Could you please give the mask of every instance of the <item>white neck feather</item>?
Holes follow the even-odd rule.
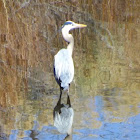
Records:
[[[63,28],[62,31],[63,38],[66,39],[64,40],[70,43],[68,44],[67,48],[69,51],[72,56],[74,44],[74,39],[72,35],[70,33],[69,35],[69,30],[67,28]]]

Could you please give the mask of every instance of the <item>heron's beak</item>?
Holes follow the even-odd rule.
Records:
[[[78,28],[83,28],[88,26],[84,24],[77,24],[76,22],[75,27]]]

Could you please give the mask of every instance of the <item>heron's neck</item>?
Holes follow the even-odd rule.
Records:
[[[70,32],[66,30],[62,30],[62,34],[64,39],[68,42],[70,43],[68,44],[67,48],[71,55],[72,55],[73,51],[74,43],[74,39],[72,35],[68,33]]]
[[[72,56],[74,44],[74,40],[73,37],[70,33],[69,35],[71,35],[71,38],[69,43],[67,47],[67,48]]]

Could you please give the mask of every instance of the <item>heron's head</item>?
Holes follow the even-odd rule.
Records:
[[[68,31],[73,30],[71,29],[82,28],[87,27],[87,25],[81,24],[76,23],[72,21],[67,21],[63,24],[62,29],[63,30],[64,29]]]

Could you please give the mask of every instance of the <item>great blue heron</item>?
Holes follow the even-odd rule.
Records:
[[[54,75],[56,80],[60,87],[60,92],[62,92],[62,90],[69,90],[69,86],[73,79],[74,75],[74,66],[72,56],[74,44],[74,40],[73,36],[68,32],[73,29],[86,27],[87,25],[75,23],[72,21],[66,21],[62,27],[62,34],[64,39],[69,43],[66,49],[62,49],[55,55],[54,60]]]

